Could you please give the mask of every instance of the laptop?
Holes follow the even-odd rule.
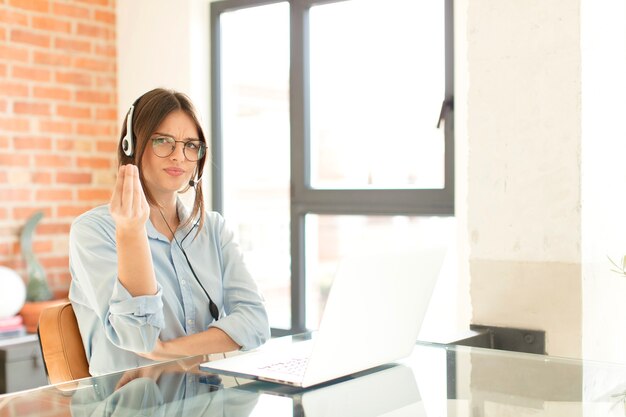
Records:
[[[269,343],[258,350],[220,360],[202,363],[199,367],[206,371],[289,385],[304,388],[326,382],[403,358],[411,353],[415,344],[444,259],[445,248],[422,248],[413,252],[380,254],[347,258],[340,263],[323,314],[318,331],[308,340],[284,345]]]

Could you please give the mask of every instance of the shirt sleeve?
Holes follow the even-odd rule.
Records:
[[[245,264],[242,254],[231,230],[226,227],[223,218],[216,213],[215,232],[219,237],[221,252],[221,263],[223,282],[224,311],[226,315],[209,326],[219,328],[229,335],[243,350],[253,349],[265,343],[270,337],[269,321],[265,307],[265,302]]]
[[[72,302],[80,303],[93,312],[97,322],[92,324],[89,317],[77,317],[82,329],[90,329],[93,337],[98,337],[98,328],[103,329],[105,337],[116,346],[126,350],[137,352],[149,352],[153,350],[161,330],[164,325],[162,295],[162,287],[158,285],[157,295],[132,297],[120,282],[117,275],[117,253],[114,224],[92,214],[93,215],[79,217],[73,224],[70,231],[70,270],[73,281],[73,290],[70,295]]]

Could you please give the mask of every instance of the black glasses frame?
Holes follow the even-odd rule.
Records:
[[[157,157],[164,158],[171,156],[174,152],[176,148],[176,143],[183,143],[183,154],[186,159],[191,162],[196,162],[201,159],[206,155],[206,144],[199,140],[182,141],[176,140],[170,137],[164,136],[159,136],[157,137],[151,138],[152,144],[152,149],[154,153]],[[156,151],[156,147],[155,140],[165,139],[171,146],[171,151],[166,155],[159,155]],[[196,141],[198,146],[198,155],[196,159],[189,158],[186,152],[188,148],[185,146],[189,143],[193,143],[196,144]]]

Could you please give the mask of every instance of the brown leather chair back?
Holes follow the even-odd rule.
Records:
[[[90,376],[89,367],[78,326],[71,303],[69,301],[43,310],[39,319],[38,332],[44,363],[50,384],[65,382]]]

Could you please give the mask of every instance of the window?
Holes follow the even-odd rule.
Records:
[[[294,0],[290,1],[226,0],[211,3],[212,120],[213,208],[222,212],[236,232],[250,268],[266,298],[274,335],[299,332],[316,327],[338,260],[359,245],[386,245],[392,241],[418,245],[449,232],[454,209],[453,158],[452,1],[418,2],[411,0]]]

